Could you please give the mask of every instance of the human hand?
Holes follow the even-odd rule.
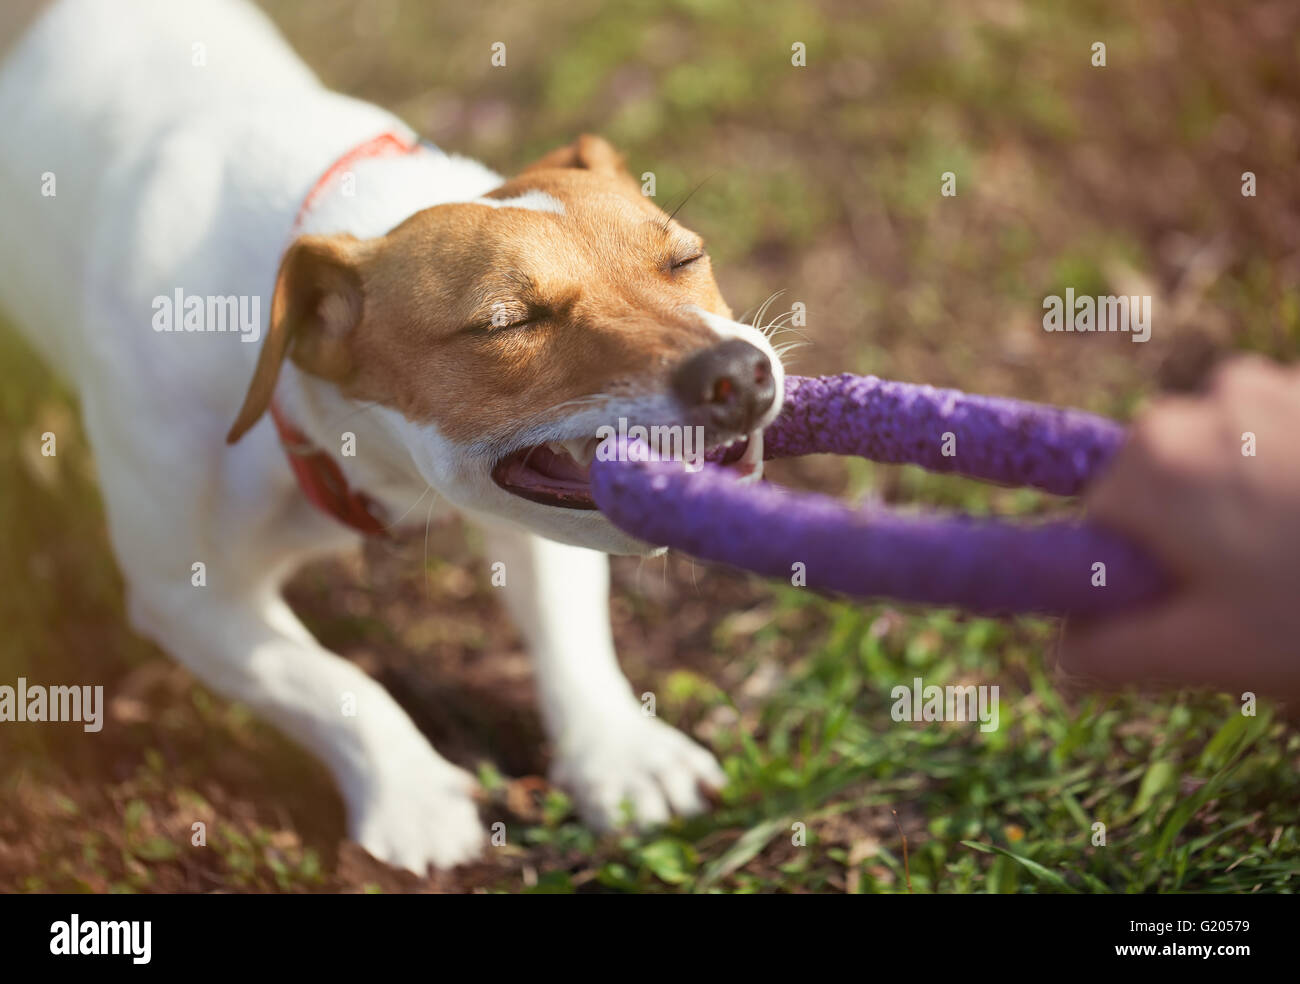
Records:
[[[1068,620],[1063,628],[1058,664],[1067,674],[1100,686],[1212,687],[1300,699],[1300,371],[1244,356],[1221,366],[1205,396],[1160,398],[1135,421],[1128,440],[1085,498],[1091,520],[1131,537],[1164,566],[1176,584],[1168,596],[1144,608],[1097,618]]]

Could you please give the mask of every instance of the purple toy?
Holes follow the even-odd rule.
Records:
[[[677,461],[628,461],[623,445],[617,460],[592,462],[592,492],[597,506],[616,526],[644,540],[772,577],[791,578],[795,563],[803,563],[807,586],[822,591],[962,607],[982,612],[1096,613],[1152,599],[1167,583],[1159,570],[1125,539],[1103,529],[1073,520],[1018,523],[933,513],[906,513],[884,508],[855,510],[827,496],[789,492],[770,485],[743,485],[726,469],[710,463],[692,475]],[[1011,485],[1027,485],[1060,495],[1076,495],[1110,458],[1124,439],[1124,429],[1114,422],[1078,411],[845,374],[834,377],[788,377],[784,410],[763,435],[765,459],[816,453],[853,454],[881,462],[908,463]],[[1094,586],[1094,564],[1105,564],[1105,586]],[[941,454],[946,432],[955,437],[955,455]]]

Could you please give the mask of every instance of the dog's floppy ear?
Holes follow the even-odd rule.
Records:
[[[257,421],[269,405],[286,354],[304,371],[332,381],[344,381],[353,370],[349,341],[351,333],[361,319],[363,304],[362,276],[358,266],[366,245],[350,235],[299,237],[285,253],[278,272],[271,305],[269,327],[241,410],[227,436],[227,443],[235,443]]]
[[[524,169],[521,173],[550,168],[575,168],[616,173],[626,173],[623,158],[608,141],[598,136],[583,133],[571,144],[552,150]]]

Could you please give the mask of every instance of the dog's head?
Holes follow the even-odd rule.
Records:
[[[600,428],[639,425],[694,429],[709,447],[745,439],[771,422],[780,408],[784,371],[763,333],[734,321],[716,283],[702,239],[667,215],[644,195],[609,143],[587,135],[554,151],[479,202],[447,204],[420,211],[379,239],[304,236],[283,257],[272,302],[269,330],[243,407],[229,435],[235,441],[267,408],[286,355],[305,373],[334,383],[346,397],[386,407],[424,479],[457,506],[510,519],[556,539],[610,552],[643,552],[646,546],[615,529],[592,505],[586,478]]]

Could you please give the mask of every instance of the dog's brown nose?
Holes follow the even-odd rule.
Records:
[[[775,389],[770,361],[761,350],[740,339],[732,339],[689,356],[675,371],[671,380],[672,391],[684,407],[701,423],[720,431],[741,434],[749,432],[775,400]]]

